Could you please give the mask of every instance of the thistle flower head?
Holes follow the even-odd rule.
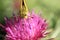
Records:
[[[6,23],[4,28],[5,28],[7,35],[6,33],[5,40],[38,40],[38,38],[40,38],[44,37],[45,32],[47,28],[46,26],[47,24],[46,25],[46,20],[45,20],[37,15],[36,14],[35,15],[33,11],[32,14],[28,13],[28,18],[20,18],[20,16],[17,16],[13,15],[13,17],[9,19],[5,17],[5,23]]]
[[[46,20],[45,20],[34,13],[34,10],[31,14],[30,11],[28,14],[27,12],[27,8],[25,4],[25,2],[21,0],[20,2],[24,3],[23,6],[21,3],[20,8],[20,15],[17,16],[13,15],[13,17],[9,19],[7,17],[3,18],[5,19],[5,24],[6,22],[4,29],[5,29],[7,34],[6,33],[5,40],[38,40],[40,38],[44,37],[46,35],[44,35],[47,28],[46,24],[47,26]],[[27,18],[24,17],[27,16]],[[19,5],[18,8],[19,10]],[[21,6],[22,6],[22,7],[21,8]],[[23,17],[23,18],[22,19],[22,17]]]

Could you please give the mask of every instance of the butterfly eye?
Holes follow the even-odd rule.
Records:
[[[24,1],[22,1],[22,5],[25,6],[24,3]]]

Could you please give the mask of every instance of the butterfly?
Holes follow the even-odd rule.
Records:
[[[20,0],[20,17],[25,18],[27,18],[27,14],[28,10],[26,3],[26,0]]]
[[[16,10],[16,8],[19,12],[20,17],[23,18],[27,18],[28,9],[26,4],[26,0],[14,0],[14,8],[15,6],[14,10]]]

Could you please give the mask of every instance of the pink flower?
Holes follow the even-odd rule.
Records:
[[[7,35],[6,33],[5,40],[38,40],[40,37],[40,40],[43,36],[44,37],[45,32],[47,28],[46,24],[47,26],[46,20],[45,20],[39,16],[34,13],[34,10],[31,15],[30,13],[29,13],[27,18],[20,18],[20,16],[17,16],[13,15],[13,17],[9,19],[5,17],[5,21],[6,23],[4,28],[5,28]]]

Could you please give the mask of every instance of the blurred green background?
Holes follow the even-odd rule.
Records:
[[[53,38],[55,38],[51,40],[60,40],[60,0],[26,0],[27,5],[29,9],[29,11],[32,11],[33,8],[35,12],[39,14],[41,13],[42,17],[43,15],[43,18],[47,19],[48,23],[48,30],[52,30],[50,34],[47,35],[47,37],[41,39],[43,40],[47,40]],[[11,0],[0,0],[0,21],[3,25],[4,24],[4,20],[3,20],[5,16],[11,17],[12,15],[12,9],[13,11],[12,5],[13,1]],[[39,13],[39,12],[40,12],[40,13]]]

